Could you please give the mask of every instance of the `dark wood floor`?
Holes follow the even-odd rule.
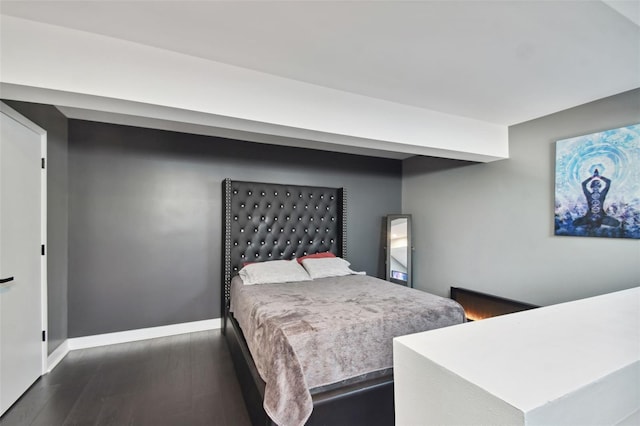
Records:
[[[202,332],[70,352],[67,356],[52,372],[38,380],[29,390],[0,420],[1,426],[56,425],[181,425],[250,425],[228,349],[220,330]]]

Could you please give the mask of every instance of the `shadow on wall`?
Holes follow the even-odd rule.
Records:
[[[462,160],[449,159],[434,157],[423,157],[418,156],[414,157],[411,157],[410,161],[403,161],[403,177],[413,177],[417,175],[421,175],[428,171],[429,173],[448,170],[471,165],[480,164],[477,162]]]

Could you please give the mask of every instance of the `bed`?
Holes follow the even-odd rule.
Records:
[[[362,275],[322,278],[309,281],[248,286],[236,275],[246,263],[299,258],[310,254],[327,252],[346,259],[346,193],[344,189],[236,181],[226,179],[223,183],[223,327],[252,424],[310,425],[321,424],[394,424],[393,379],[391,365],[392,337],[464,322],[464,312],[458,304],[450,300]]]

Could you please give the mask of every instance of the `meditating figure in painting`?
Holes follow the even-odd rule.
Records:
[[[617,227],[621,223],[616,219],[607,215],[604,210],[604,201],[611,184],[611,180],[603,176],[600,176],[598,169],[595,169],[594,174],[582,182],[582,186],[583,192],[587,200],[588,210],[586,214],[582,217],[578,218],[573,221],[573,226],[586,226],[590,228],[598,228],[602,225]]]

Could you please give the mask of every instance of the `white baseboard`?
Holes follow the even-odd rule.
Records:
[[[169,336],[187,333],[203,331],[221,328],[221,318],[212,319],[192,322],[125,331],[73,338],[68,339],[68,350],[74,350],[90,348],[115,344],[124,343]]]
[[[220,329],[222,325],[222,318],[206,320],[184,323],[118,332],[74,338],[70,338],[62,342],[47,358],[47,373],[51,372],[64,358],[70,351],[122,343],[125,343],[175,335],[216,329]]]
[[[47,362],[47,368],[46,372],[48,373],[52,371],[62,360],[68,353],[69,349],[68,340],[64,340],[51,354],[48,355]]]

